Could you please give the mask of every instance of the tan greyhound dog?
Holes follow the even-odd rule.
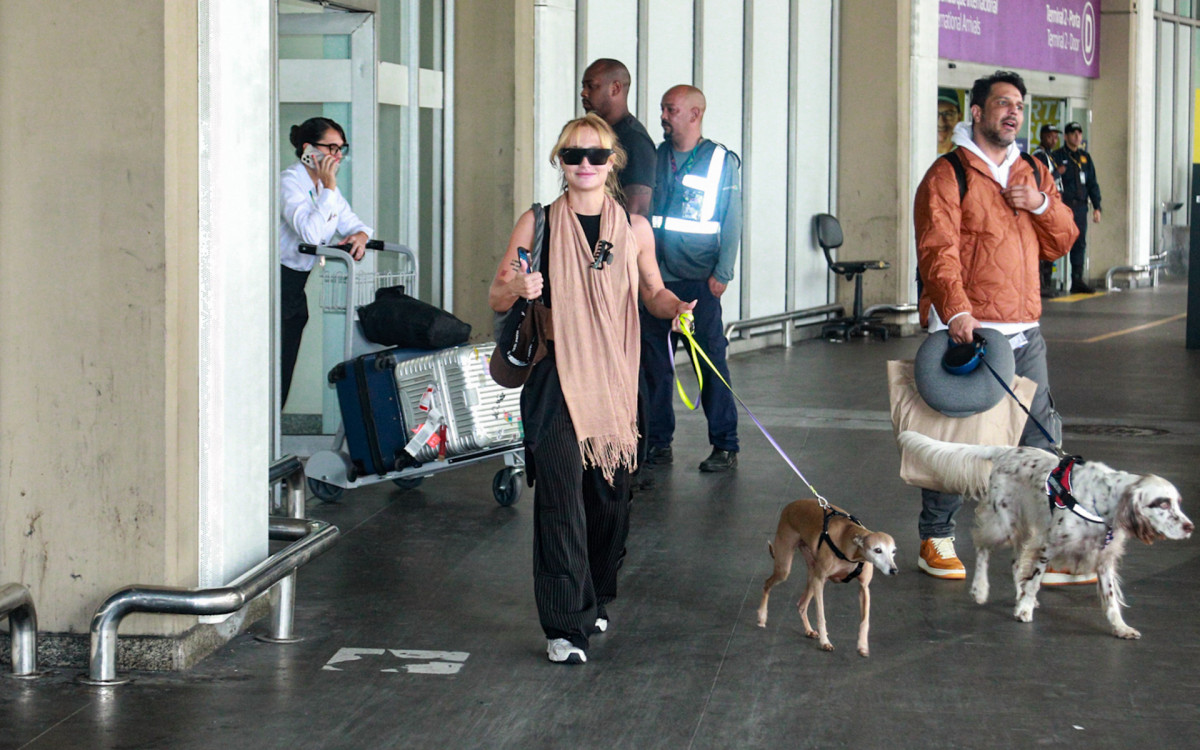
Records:
[[[767,545],[774,560],[774,573],[764,582],[762,602],[757,612],[759,627],[766,627],[769,594],[773,586],[788,579],[795,550],[801,548],[808,565],[808,582],[798,607],[807,637],[818,638],[823,650],[832,651],[834,647],[828,639],[822,591],[826,580],[845,583],[858,578],[861,615],[857,646],[858,653],[865,658],[869,655],[868,640],[870,599],[869,585],[876,567],[885,575],[895,575],[898,571],[894,561],[895,543],[890,535],[880,532],[870,532],[854,517],[834,505],[823,506],[817,499],[801,499],[791,503],[782,510],[774,543]],[[818,631],[813,631],[808,616],[808,605],[815,597]]]

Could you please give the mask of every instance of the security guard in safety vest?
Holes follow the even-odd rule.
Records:
[[[695,338],[725,379],[731,383],[726,360],[727,341],[723,332],[720,298],[732,279],[741,233],[740,159],[721,145],[701,136],[701,127],[706,105],[703,93],[695,87],[681,84],[666,91],[661,102],[661,121],[666,140],[658,147],[656,184],[653,195],[651,223],[655,233],[658,264],[666,286],[683,300],[695,300]],[[647,419],[648,464],[670,464],[673,458],[671,444],[675,427],[672,397],[674,386],[673,356],[680,336],[670,334],[670,321],[661,321],[642,312],[642,365],[648,388]],[[731,390],[709,371],[704,376],[701,401],[707,420],[712,454],[699,465],[702,472],[725,472],[737,467],[737,409]]]

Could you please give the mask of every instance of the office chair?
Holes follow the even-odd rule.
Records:
[[[817,242],[822,248],[830,271],[836,275],[844,276],[846,280],[855,282],[853,315],[836,319],[825,324],[822,328],[822,337],[830,341],[844,341],[854,336],[876,335],[882,340],[887,340],[889,333],[888,328],[878,320],[863,317],[862,277],[865,272],[872,269],[882,270],[890,268],[890,263],[882,260],[848,261],[835,261],[831,256],[830,250],[840,247],[843,243],[843,235],[838,219],[831,214],[819,214],[814,216],[814,226]]]

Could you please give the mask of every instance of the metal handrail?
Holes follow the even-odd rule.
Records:
[[[1151,286],[1158,286],[1158,271],[1166,266],[1167,259],[1165,253],[1150,256],[1148,263],[1135,265],[1117,266],[1110,268],[1105,274],[1105,291],[1120,291],[1114,286],[1113,279],[1114,275],[1118,273],[1128,273],[1135,274],[1151,272]]]
[[[10,623],[12,670],[12,677],[29,678],[38,676],[37,669],[37,622],[36,611],[31,593],[27,587],[21,584],[11,583],[0,587],[0,618],[7,616]]]
[[[269,467],[269,483],[271,486],[297,472],[303,472],[303,465],[299,458],[292,455],[281,458]]]
[[[202,616],[229,614],[237,611],[295,570],[331,547],[339,535],[338,528],[326,522],[273,516],[270,520],[271,538],[279,540],[297,539],[278,553],[269,557],[227,586],[200,590],[152,586],[131,586],[113,593],[98,609],[92,620],[90,628],[90,660],[88,676],[81,681],[94,685],[115,685],[128,681],[117,678],[116,665],[118,627],[125,616],[138,612]]]
[[[294,570],[278,582],[272,591],[270,631],[268,635],[257,635],[256,639],[267,642],[280,643],[289,643],[301,640],[294,634],[294,610],[296,590],[296,575]],[[293,519],[303,519],[305,515],[305,499],[306,477],[303,465],[297,457],[288,455],[271,465],[269,472],[269,481],[272,488],[277,482],[283,481],[288,499],[287,516]],[[272,539],[284,539],[277,534],[284,533],[272,525],[270,532]]]
[[[841,317],[844,313],[844,306],[836,304],[829,304],[820,306],[812,307],[730,322],[725,326],[724,333],[726,339],[731,340],[732,334],[742,330],[778,325],[783,334],[785,347],[791,347],[791,330],[792,324],[799,320],[810,318],[822,318],[829,320],[828,316]]]

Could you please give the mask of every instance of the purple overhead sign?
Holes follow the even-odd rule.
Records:
[[[939,56],[943,58],[1095,78],[1099,76],[1098,44],[1099,0],[939,0]]]

